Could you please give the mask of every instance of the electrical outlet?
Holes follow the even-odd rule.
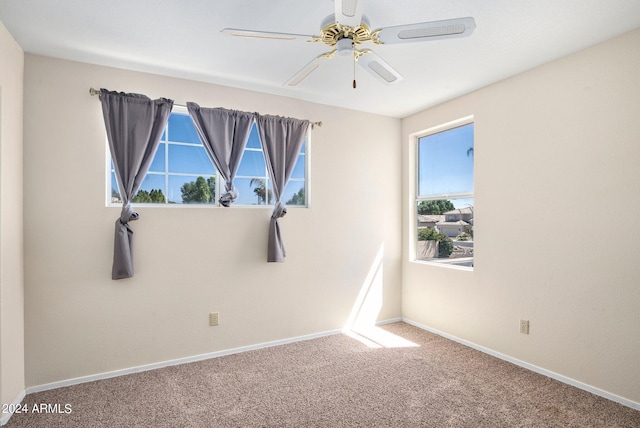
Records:
[[[216,313],[210,313],[209,318],[210,327],[211,326],[218,326],[219,322],[219,313],[215,312]]]
[[[522,320],[521,318],[520,323],[520,333],[527,334],[529,334],[529,321],[527,320]]]

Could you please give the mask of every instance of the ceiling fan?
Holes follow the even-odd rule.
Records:
[[[368,19],[363,13],[365,0],[334,0],[336,12],[324,19],[318,36],[227,28],[223,29],[221,33],[236,37],[269,39],[289,41],[302,41],[327,44],[332,50],[316,57],[287,81],[285,85],[296,86],[327,60],[337,54],[343,56],[353,55],[354,61],[384,83],[393,84],[403,79],[400,73],[370,49],[361,49],[360,45],[368,41],[376,45],[383,45],[445,39],[470,36],[476,26],[473,17],[468,17],[403,25],[387,27],[371,30]],[[356,87],[355,77],[352,86]]]

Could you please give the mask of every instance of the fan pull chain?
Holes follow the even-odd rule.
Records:
[[[353,89],[356,89],[356,80],[355,76],[356,70],[356,58],[355,49],[354,47],[353,64]]]

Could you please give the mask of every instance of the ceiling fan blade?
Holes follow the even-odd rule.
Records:
[[[387,84],[391,84],[396,83],[402,80],[402,76],[384,60],[374,52],[368,49],[366,54],[357,59],[358,64],[364,68],[374,76]]]
[[[285,85],[290,86],[296,86],[310,74],[314,71],[321,66],[323,59],[324,59],[321,54],[306,65],[285,83]]]
[[[470,36],[475,28],[475,20],[471,17],[461,18],[413,24],[388,27],[382,28],[379,33],[379,40],[384,44],[404,43],[431,40],[435,40]]]
[[[309,40],[314,37],[310,35],[293,34],[289,33],[282,33],[259,31],[239,29],[230,28],[226,28],[220,31],[227,36],[250,38],[264,39],[287,40],[300,40],[305,41]]]
[[[334,0],[335,6],[335,20],[342,25],[352,27],[357,27],[362,21],[364,4],[364,0]]]

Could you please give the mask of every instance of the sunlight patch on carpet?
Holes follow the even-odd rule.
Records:
[[[376,326],[376,322],[383,303],[383,268],[384,244],[381,245],[359,292],[343,330],[345,334],[359,341],[372,348],[417,347],[415,343],[396,335]]]
[[[419,345],[409,340],[376,326],[365,329],[353,330],[343,332],[348,336],[359,341],[367,346],[371,348],[390,348],[413,347],[419,347]]]

